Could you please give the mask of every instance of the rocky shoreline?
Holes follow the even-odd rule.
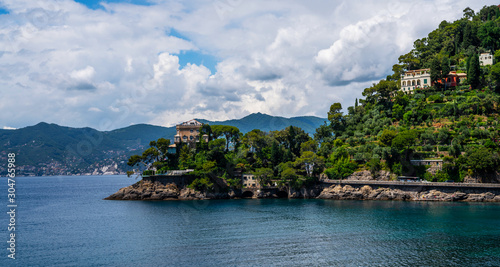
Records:
[[[318,187],[295,190],[291,189],[283,195],[261,190],[250,198],[311,198],[341,200],[385,200],[408,201],[457,201],[480,202],[500,202],[500,195],[491,192],[477,193],[467,193],[456,190],[452,192],[443,192],[438,190],[416,191],[408,191],[395,188],[381,187],[375,189],[368,185],[366,185],[356,188],[350,185],[333,185],[327,188]],[[242,190],[229,190],[226,192],[204,192],[196,191],[187,187],[181,188],[174,184],[166,184],[156,181],[155,182],[142,180],[130,186],[122,188],[117,192],[104,199],[109,200],[189,200],[228,199],[243,198]]]
[[[500,202],[500,195],[496,195],[490,192],[480,193],[481,194],[467,193],[457,191],[448,193],[435,190],[423,191],[419,192],[415,191],[404,191],[399,189],[383,188],[383,187],[375,189],[368,185],[363,186],[360,188],[355,188],[349,185],[341,186],[340,184],[324,189],[317,198],[322,199],[347,200],[388,200],[411,201],[457,201],[480,202]]]

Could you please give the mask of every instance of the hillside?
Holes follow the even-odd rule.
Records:
[[[345,114],[341,103],[333,103],[328,114],[328,123],[320,124],[312,137],[294,126],[275,132],[250,131],[240,139],[230,127],[206,127],[203,131],[209,136],[208,142],[194,148],[182,145],[178,153],[157,157],[168,153],[162,145],[153,145],[144,153],[132,157],[129,162],[139,174],[144,171],[148,174],[178,169],[194,169],[192,173],[196,178],[188,187],[199,191],[212,192],[221,184],[219,179],[225,180],[224,184],[236,189],[253,185],[241,180],[240,172],[253,173],[260,186],[275,186],[299,189],[309,189],[318,182],[321,176],[334,179],[375,180],[396,180],[399,175],[403,179],[422,179],[439,182],[500,182],[500,71],[500,63],[495,63],[500,57],[500,9],[496,6],[482,8],[478,14],[467,7],[464,11],[464,17],[454,22],[444,21],[425,38],[415,41],[413,50],[399,58],[399,63],[394,65],[393,74],[363,90],[364,99],[357,99]],[[281,124],[279,119],[269,120],[264,125],[250,115],[242,123],[247,120],[262,127]],[[413,77],[426,74],[419,84]],[[403,92],[402,86],[406,80],[411,81]],[[227,140],[231,140],[234,149],[230,151]],[[141,162],[149,166],[147,170],[141,169]],[[453,82],[451,75],[463,77]],[[479,57],[491,59],[482,63]]]
[[[134,125],[119,129],[103,132],[90,128],[71,128],[42,122],[36,125],[14,130],[0,130],[0,145],[3,149],[0,157],[6,157],[6,153],[15,151],[17,155],[18,167],[18,175],[48,175],[108,173],[124,172],[130,168],[125,164],[128,157],[132,154],[147,147],[150,141],[160,138],[172,139],[176,132],[175,127],[165,127],[143,124]],[[228,125],[240,127],[243,133],[253,129],[260,129],[264,131],[279,130],[291,125],[305,128],[306,133],[313,134],[316,127],[324,123],[325,119],[314,117],[308,117],[284,118],[271,116],[259,113],[250,115],[239,120],[235,120],[216,122],[205,120],[199,120],[212,125]],[[0,175],[5,174],[6,170],[0,165]]]
[[[333,103],[328,115],[330,123],[329,127],[320,127],[316,138],[323,143],[319,154],[328,158],[326,174],[331,178],[342,178],[357,170],[369,170],[375,178],[379,175],[378,170],[384,170],[392,173],[393,177],[401,175],[424,178],[430,181],[500,182],[500,127],[499,123],[500,100],[500,50],[500,9],[496,6],[485,7],[477,14],[469,8],[465,9],[463,18],[454,22],[444,21],[425,38],[415,41],[413,50],[399,58],[399,64],[393,65],[394,74],[363,91],[364,98],[347,108],[348,113],[343,115],[341,103]],[[407,71],[429,67],[432,86],[425,88],[416,88],[411,93],[401,91],[401,76]],[[453,69],[467,75],[467,79],[458,86],[446,86],[449,71]],[[480,64],[479,54],[493,55],[494,60],[493,64]],[[423,159],[438,165],[431,167],[428,163],[418,166]]]

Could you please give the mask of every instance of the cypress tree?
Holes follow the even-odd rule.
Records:
[[[467,76],[469,83],[473,89],[477,89],[479,87],[480,83],[480,66],[479,57],[478,55],[474,53],[469,57],[468,68]]]
[[[462,45],[463,49],[468,49],[473,43],[472,31],[472,27],[470,22],[467,22],[467,23],[464,29],[463,37],[463,41]]]
[[[448,75],[450,71],[450,61],[448,57],[443,57],[441,64],[442,76],[442,78],[446,78]]]
[[[441,77],[444,87],[445,89],[446,87],[446,80],[450,71],[450,62],[449,58],[445,56],[442,60],[441,63]]]
[[[432,60],[431,64],[431,68],[430,73],[432,83],[433,82],[437,82],[440,78],[441,80],[441,64],[440,60],[436,57]]]

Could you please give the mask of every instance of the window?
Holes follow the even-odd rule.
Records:
[[[424,84],[427,84],[427,79],[424,79]]]
[[[190,133],[193,133],[193,129],[192,130],[191,128]]]
[[[190,140],[193,140],[195,138],[192,136],[190,136]]]

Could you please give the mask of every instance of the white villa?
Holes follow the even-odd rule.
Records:
[[[405,72],[405,74],[401,76],[401,88],[400,90],[406,93],[410,93],[414,90],[418,88],[426,88],[431,86],[430,69],[421,69],[417,70],[412,70]]]
[[[489,65],[493,65],[493,58],[492,54],[488,53],[481,53],[479,59],[480,61],[480,65],[483,66]]]

